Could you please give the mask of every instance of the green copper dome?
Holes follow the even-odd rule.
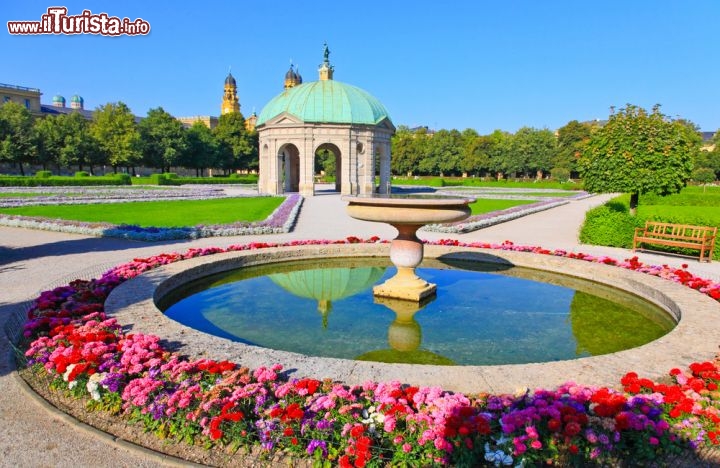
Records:
[[[382,104],[374,97],[365,91],[357,87],[333,80],[320,80],[289,88],[271,100],[263,109],[258,118],[257,125],[263,125],[268,121],[284,113],[294,116],[304,122],[376,125],[386,119],[390,120],[388,113]]]

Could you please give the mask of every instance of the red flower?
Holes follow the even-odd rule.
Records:
[[[553,418],[548,421],[547,426],[548,424],[548,429],[552,432],[556,432],[560,431],[562,425],[560,420],[556,419]]]
[[[571,437],[577,435],[581,430],[581,425],[576,422],[569,422],[565,427],[564,431],[563,431],[566,436]]]
[[[350,431],[350,433],[351,437],[356,438],[356,439],[361,436],[364,432],[364,427],[361,425],[355,425]]]

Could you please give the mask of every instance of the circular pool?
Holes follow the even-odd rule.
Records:
[[[453,365],[486,365],[548,362],[607,354],[643,345],[664,335],[676,325],[670,315],[658,306],[627,292],[596,283],[558,274],[488,262],[428,260],[418,271],[420,276],[437,285],[437,294],[420,302],[373,297],[373,286],[391,277],[396,271],[385,258],[338,258],[287,262],[242,268],[197,279],[167,294],[158,305],[167,317],[196,330],[241,343],[313,356],[395,363]]]
[[[451,366],[387,363],[322,357],[255,346],[200,332],[166,317],[157,306],[169,293],[185,286],[200,278],[237,269],[298,260],[369,257],[388,258],[388,244],[362,244],[296,246],[231,252],[194,258],[155,269],[122,284],[114,290],[106,302],[106,311],[128,326],[131,332],[151,333],[162,337],[165,348],[190,356],[232,360],[250,368],[282,363],[289,376],[326,378],[351,384],[360,384],[368,380],[382,381],[397,380],[417,385],[440,386],[448,390],[472,393],[485,391],[499,393],[538,387],[552,388],[571,379],[589,385],[619,385],[619,379],[630,370],[651,378],[660,378],[671,368],[685,366],[694,361],[712,359],[716,353],[716,342],[720,332],[720,304],[708,297],[681,285],[649,275],[602,264],[546,255],[500,250],[427,245],[425,251],[425,262],[478,262],[494,264],[497,269],[509,271],[521,267],[587,280],[630,293],[661,308],[677,324],[670,332],[651,342],[634,348],[603,355],[540,363],[493,365],[461,365]]]

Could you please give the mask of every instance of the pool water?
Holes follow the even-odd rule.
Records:
[[[374,299],[371,287],[395,275],[395,268],[384,258],[300,261],[246,268],[200,279],[163,298],[158,304],[168,317],[195,329],[242,343],[314,356],[421,364],[470,365],[513,364],[556,361],[610,353],[643,345],[668,333],[676,323],[662,309],[627,292],[590,282],[551,273],[479,262],[456,262],[449,264],[427,259],[417,271],[419,276],[437,285],[437,295],[424,304]]]

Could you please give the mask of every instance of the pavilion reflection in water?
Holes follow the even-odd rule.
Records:
[[[267,275],[273,282],[288,292],[296,296],[316,300],[318,304],[318,310],[322,315],[323,328],[327,328],[328,317],[332,309],[332,302],[352,296],[370,288],[380,280],[385,272],[385,267],[359,267],[357,268],[326,268],[295,271],[286,273],[278,273]]]
[[[318,303],[317,309],[322,315],[322,326],[327,329],[329,316],[332,309],[332,302],[349,297],[369,289],[381,279],[386,269],[382,267],[359,267],[357,268],[327,268],[295,271],[284,273],[276,273],[268,275],[271,280],[286,291],[296,296],[314,300]],[[451,360],[421,348],[422,332],[420,325],[413,316],[435,298],[431,296],[419,302],[375,297],[374,301],[385,306],[395,313],[395,319],[388,328],[388,342],[391,348],[367,352],[355,359],[362,360],[401,363],[429,363],[441,365],[454,365],[455,363]]]

